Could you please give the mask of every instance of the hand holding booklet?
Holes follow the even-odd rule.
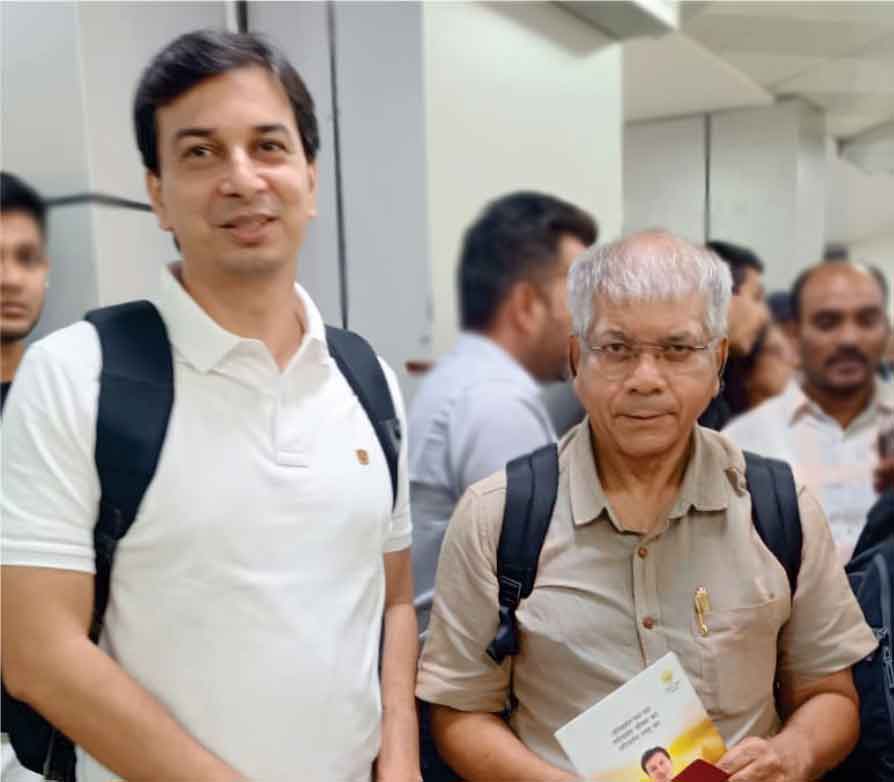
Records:
[[[674,653],[669,653],[622,686],[557,731],[555,736],[579,773],[592,782],[722,782],[729,776],[713,764],[725,753],[725,745]]]

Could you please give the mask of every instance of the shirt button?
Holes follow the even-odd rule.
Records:
[[[655,620],[652,617],[648,616],[643,619],[642,623],[645,629],[652,630],[655,624]]]
[[[645,559],[646,558],[648,553],[648,549],[647,548],[643,546],[638,549],[638,555],[641,559]]]

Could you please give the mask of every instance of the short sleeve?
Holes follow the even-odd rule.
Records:
[[[381,358],[380,363],[384,371],[403,435],[400,448],[398,466],[397,494],[383,548],[383,553],[390,553],[406,549],[411,545],[412,535],[412,524],[409,493],[408,462],[408,446],[406,414],[401,392],[395,373]]]
[[[827,520],[819,503],[809,489],[801,487],[799,493],[799,507],[803,532],[802,561],[789,620],[783,629],[780,644],[779,668],[781,673],[803,677],[823,677],[848,668],[871,652],[877,643],[850,588],[846,575],[840,564]]]
[[[502,502],[493,502],[503,495],[490,493],[481,496],[472,488],[461,499],[448,526],[439,561],[428,636],[420,659],[416,694],[421,700],[448,706],[459,710],[495,713],[505,708],[510,682],[511,658],[498,665],[486,654],[486,648],[495,636],[498,624],[498,592],[495,561],[496,548],[489,530],[502,513]]]
[[[461,494],[471,485],[505,468],[507,462],[554,441],[556,437],[547,412],[538,399],[530,399],[517,393],[509,384],[501,383],[484,390],[479,387],[468,393],[454,408],[451,415],[450,463],[452,472],[459,480],[457,495]]]
[[[93,457],[100,362],[98,338],[90,324],[80,323],[34,344],[26,353],[16,375],[3,416],[2,480],[2,564],[94,572],[93,530],[99,498],[99,487]]]

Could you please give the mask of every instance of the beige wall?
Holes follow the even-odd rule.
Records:
[[[433,356],[448,350],[456,337],[458,320],[455,287],[455,268],[462,232],[486,201],[515,189],[539,189],[573,201],[595,214],[601,226],[601,239],[615,238],[620,231],[622,203],[621,175],[622,153],[621,48],[555,5],[544,3],[476,3],[430,2],[424,6],[424,33],[429,209],[433,295]]]

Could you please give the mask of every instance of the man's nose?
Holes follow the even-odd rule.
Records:
[[[644,393],[663,388],[666,382],[659,359],[651,350],[642,350],[636,358],[634,367],[628,379],[628,386],[632,389]]]
[[[266,182],[260,174],[256,163],[251,156],[244,150],[238,149],[230,155],[220,188],[223,195],[238,197],[251,197],[266,186]]]
[[[0,284],[5,288],[12,288],[21,286],[24,276],[22,273],[21,265],[5,254],[0,259]]]

